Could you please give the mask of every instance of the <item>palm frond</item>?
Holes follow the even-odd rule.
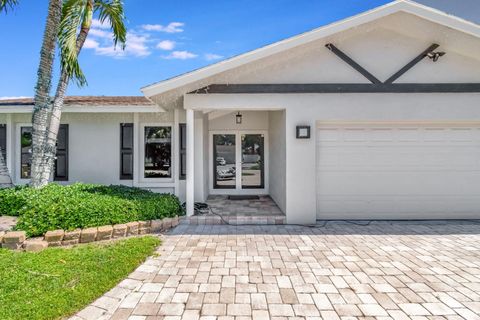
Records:
[[[0,0],[0,12],[4,11],[7,12],[9,8],[12,9],[13,9],[14,6],[18,4],[18,0]]]
[[[112,29],[114,45],[115,47],[119,42],[123,51],[125,47],[127,33],[125,23],[125,17],[122,0],[95,0],[94,5],[95,12],[98,13],[99,20],[103,23],[108,20]]]
[[[77,38],[84,16],[88,0],[65,0],[62,9],[62,17],[58,37],[58,42],[61,53],[61,64],[62,70],[65,70],[71,79],[77,81],[78,85],[82,86],[86,84],[86,79],[79,65],[78,59]]]

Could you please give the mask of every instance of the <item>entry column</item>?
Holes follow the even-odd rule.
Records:
[[[186,215],[191,217],[194,213],[194,161],[195,157],[194,154],[194,110],[190,109],[186,109],[186,134],[187,132],[186,141],[187,166],[186,177]]]

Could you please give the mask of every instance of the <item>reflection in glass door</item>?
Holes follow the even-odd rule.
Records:
[[[213,150],[214,182],[214,189],[236,189],[236,142],[235,144],[236,134],[213,134]]]
[[[242,189],[248,189],[257,188],[264,189],[264,134],[241,134],[242,147],[241,152],[242,159],[241,174],[242,178],[241,181]]]

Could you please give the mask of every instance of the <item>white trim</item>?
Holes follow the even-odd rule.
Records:
[[[178,108],[174,108],[174,126],[172,130],[173,134],[173,142],[172,144],[175,151],[176,151],[173,156],[174,170],[173,169],[174,183],[174,189],[175,187],[174,193],[178,198],[179,194],[179,179],[180,157],[179,152],[180,142],[179,119],[179,112]]]
[[[134,133],[133,131],[134,147],[133,153],[134,158],[133,163],[134,163],[133,174],[133,186],[138,187],[139,183],[139,149],[139,145],[141,141],[139,137],[140,137],[139,132],[139,114],[134,112],[133,117],[133,123],[134,129],[133,127]]]
[[[175,123],[167,122],[156,122],[152,123],[140,123],[139,141],[141,145],[139,152],[140,168],[139,166],[140,172],[138,178],[138,183],[139,185],[143,183],[152,184],[156,184],[160,186],[159,184],[174,183],[175,178],[174,176],[175,168],[177,164],[174,162],[176,150],[174,150],[174,140],[175,132],[173,127]],[[171,158],[170,162],[172,167],[171,170],[171,178],[145,178],[144,173],[145,167],[144,169],[145,160],[144,162],[145,152],[145,145],[144,128],[147,127],[171,127]]]
[[[136,187],[143,188],[175,188],[175,184],[174,182],[164,183],[153,183],[145,182],[141,182],[137,184]]]
[[[142,113],[150,113],[165,112],[165,110],[159,106],[156,105],[140,106],[82,106],[68,105],[63,107],[62,112],[67,113],[135,113],[133,112]],[[0,113],[28,114],[33,112],[33,106],[4,105],[0,106]]]
[[[191,216],[194,214],[195,184],[195,153],[194,155],[195,147],[195,114],[193,110],[187,110],[186,114],[187,146],[187,161],[186,192],[186,212],[187,216]]]
[[[209,167],[208,171],[209,177],[209,190],[210,194],[215,195],[242,194],[240,195],[269,195],[269,143],[268,130],[246,130],[226,129],[224,130],[213,130],[209,131]],[[236,171],[236,185],[235,189],[215,189],[213,183],[214,179],[213,162],[215,160],[213,156],[213,134],[235,134],[235,140],[236,146],[235,150],[236,162],[236,167],[240,169],[242,160],[241,155],[241,134],[262,134],[264,137],[264,189],[257,188],[247,189],[242,189],[241,184],[241,169]]]
[[[144,87],[141,90],[147,98],[172,90],[238,67],[243,65],[301,45],[309,43],[358,26],[373,21],[400,11],[410,13],[425,19],[480,38],[480,25],[465,20],[430,7],[407,0],[398,0],[393,2],[365,12],[357,15],[287,39],[246,53],[197,70],[160,82]]]

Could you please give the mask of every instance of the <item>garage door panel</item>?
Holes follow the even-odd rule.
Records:
[[[423,147],[417,146],[413,147],[401,146],[396,148],[390,146],[364,147],[353,146],[340,148],[329,147],[323,148],[318,154],[319,170],[348,171],[370,168],[374,169],[389,168],[397,168],[401,170],[406,167],[417,168],[421,170],[440,170],[444,171],[455,170],[466,170],[470,171],[479,170],[480,166],[480,159],[470,156],[474,154],[480,154],[479,148],[468,146],[451,148],[447,146],[429,147]]]
[[[431,198],[427,197],[402,197],[379,199],[375,202],[371,202],[361,198],[352,198],[342,197],[342,199],[326,198],[319,197],[319,209],[322,213],[321,219],[422,219],[474,219],[478,218],[478,197],[451,197],[442,201],[435,197]],[[459,202],[463,204],[461,208],[457,206]]]
[[[371,218],[382,219],[439,218],[480,218],[480,129],[476,127],[466,127],[462,125],[441,128],[437,123],[434,127],[414,127],[408,124],[404,126],[382,126],[374,128],[353,124],[337,128],[318,128],[317,136],[317,217],[323,219],[327,218],[364,219]]]
[[[406,171],[391,172],[387,171],[383,172],[326,172],[322,173],[322,179],[317,182],[317,192],[321,195],[399,195],[405,194],[413,196],[427,194],[441,196],[454,194],[468,194],[480,196],[480,172],[473,174],[470,172],[447,172],[433,171],[427,172],[419,171],[415,173],[405,170]]]

